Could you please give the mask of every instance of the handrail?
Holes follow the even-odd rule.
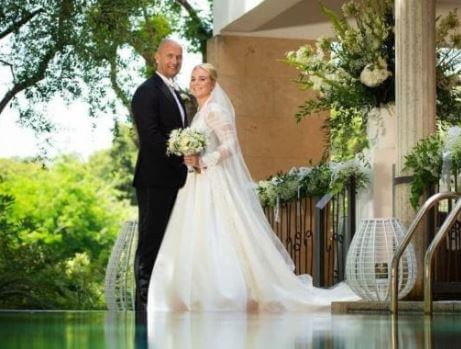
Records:
[[[432,270],[431,265],[433,256],[437,248],[442,240],[450,230],[455,222],[458,215],[461,211],[461,200],[459,200],[449,214],[442,225],[429,246],[426,252],[424,262],[424,314],[432,314],[432,278],[431,280]]]
[[[391,312],[396,315],[398,311],[398,268],[401,257],[411,240],[418,226],[422,219],[433,206],[440,201],[446,199],[455,199],[461,196],[461,193],[451,192],[445,192],[439,193],[433,195],[422,205],[404,237],[394,253],[391,265],[391,278],[390,282],[391,294]]]

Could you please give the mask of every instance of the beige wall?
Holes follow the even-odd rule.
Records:
[[[311,96],[311,92],[301,91],[295,83],[289,80],[296,78],[296,70],[281,61],[287,51],[294,50],[307,42],[302,40],[260,38],[244,36],[214,36],[208,43],[208,61],[217,67],[220,83],[230,96],[236,111],[238,134],[246,162],[254,179],[259,180],[279,171],[286,171],[295,166],[307,166],[310,159],[315,163],[319,161],[322,155],[324,146],[324,133],[321,129],[324,116],[310,117],[297,124],[294,117],[298,106]]]

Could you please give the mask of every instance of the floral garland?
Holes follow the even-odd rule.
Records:
[[[259,181],[255,187],[261,202],[264,207],[277,207],[282,203],[295,201],[303,197],[318,197],[330,193],[335,194],[342,191],[347,182],[354,178],[355,180],[356,188],[364,188],[369,182],[369,166],[361,156],[354,159],[342,162],[331,162],[328,164],[321,164],[311,167],[292,168],[288,173],[280,173],[263,181]]]

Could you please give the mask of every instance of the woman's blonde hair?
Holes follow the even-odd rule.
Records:
[[[211,64],[209,63],[202,63],[197,65],[194,67],[194,71],[196,68],[200,68],[208,72],[211,80],[215,82],[216,81],[218,76],[216,68]]]

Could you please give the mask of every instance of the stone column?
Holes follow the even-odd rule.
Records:
[[[420,139],[427,137],[435,131],[436,114],[435,55],[435,0],[395,0],[396,34],[396,104],[397,126],[397,146],[398,158],[396,166],[397,176],[403,176],[408,175],[403,171],[404,157]],[[423,263],[424,255],[427,245],[427,239],[425,235],[426,222],[423,222],[413,241],[416,253],[418,273],[416,285],[410,297],[414,299],[422,297],[423,287]],[[415,212],[409,204],[410,188],[408,184],[399,184],[396,189],[396,215],[407,228],[415,216]]]

